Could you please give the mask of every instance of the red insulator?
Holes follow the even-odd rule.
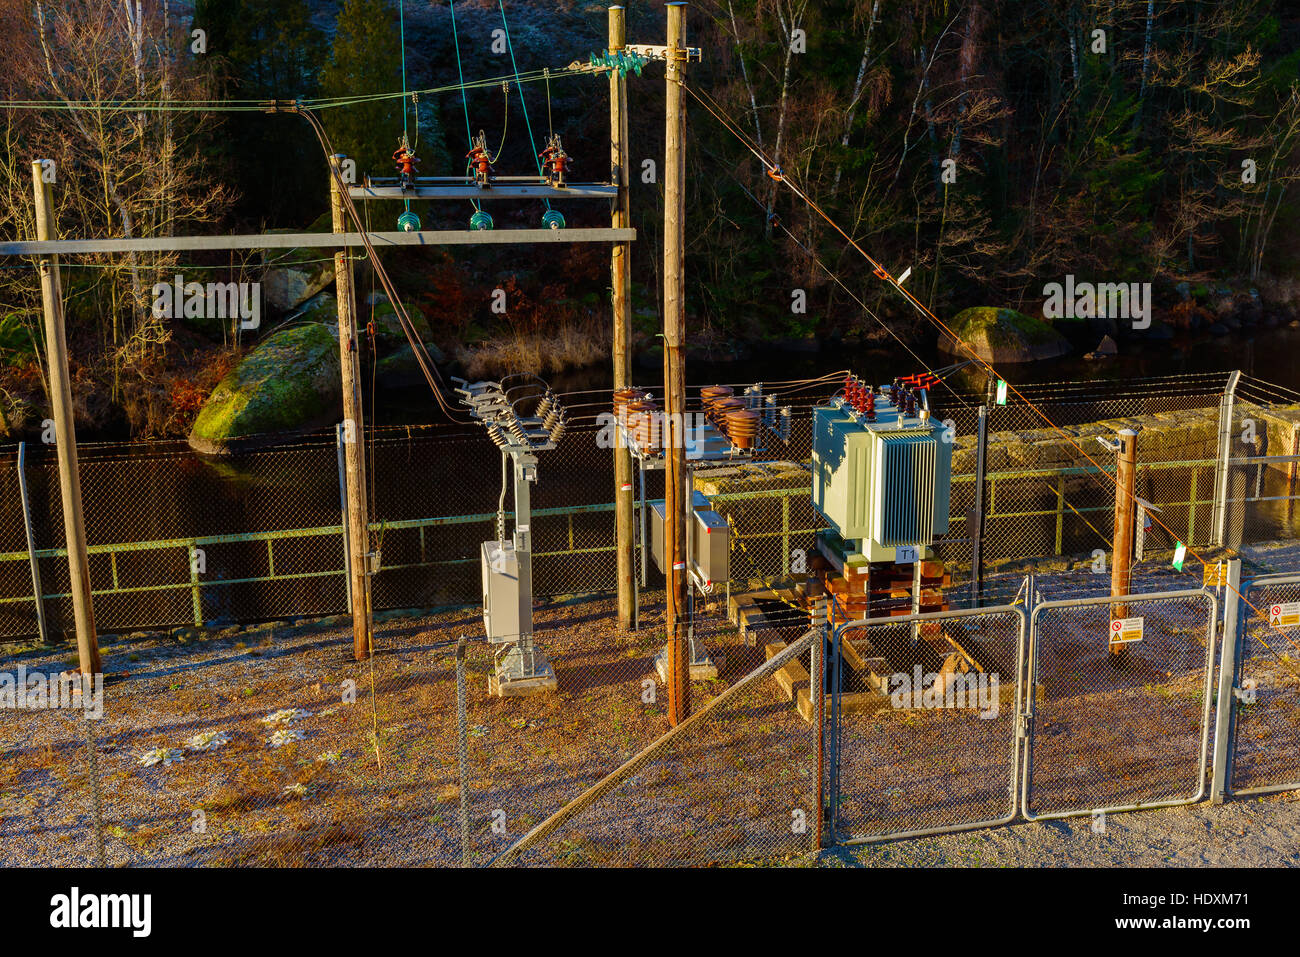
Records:
[[[865,414],[868,421],[875,421],[876,417],[875,409],[876,399],[874,391],[868,392],[866,401]]]

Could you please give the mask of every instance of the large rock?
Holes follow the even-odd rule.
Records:
[[[335,279],[333,261],[327,250],[315,249],[293,249],[288,251],[268,250],[262,255],[266,269],[261,279],[263,296],[266,305],[283,313],[295,309],[331,285]],[[329,216],[325,215],[308,227],[307,232],[324,232],[330,229]],[[293,229],[277,229],[267,231],[273,233],[301,232]]]
[[[402,387],[417,384],[425,381],[423,371],[412,347],[408,344],[400,346],[392,352],[377,361],[375,368],[375,379],[380,388]],[[435,367],[442,365],[445,360],[444,353],[436,346],[426,342],[426,350]]]
[[[1069,353],[1070,347],[1068,340],[1044,321],[1034,319],[1011,309],[988,307],[974,307],[961,311],[948,325],[957,337],[983,359],[990,362],[1025,362],[1058,357]],[[967,351],[945,334],[941,337],[940,348],[954,355],[965,355]]]
[[[261,444],[263,434],[315,427],[338,419],[341,407],[340,361],[336,327],[320,323],[307,323],[278,331],[261,343],[216,387],[200,411],[188,440],[191,446],[202,453],[226,454]]]
[[[408,342],[405,332],[393,306],[386,299],[376,303],[373,307],[373,315],[379,337],[395,344]],[[433,353],[434,349],[429,341],[432,336],[432,329],[422,310],[408,301],[405,305],[407,315],[419,337]],[[368,320],[369,310],[363,309],[358,325],[364,325]]]

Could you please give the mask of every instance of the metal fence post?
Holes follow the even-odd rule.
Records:
[[[346,590],[347,608],[352,608],[352,585],[350,541],[348,511],[345,456],[343,434],[343,424],[339,422],[336,426],[336,441],[342,533],[343,554],[344,558],[343,569]]]
[[[457,739],[457,747],[459,786],[460,837],[462,866],[469,867],[471,859],[468,802],[467,704],[466,695],[465,660],[467,648],[467,639],[462,636],[458,642],[456,650]]]
[[[971,571],[971,599],[973,607],[978,607],[982,599],[982,580],[983,576],[982,555],[982,542],[984,511],[984,488],[986,472],[986,459],[988,424],[988,407],[983,405],[979,406],[974,497],[972,515],[969,530],[972,546]]]
[[[791,556],[790,537],[790,498],[788,494],[781,496],[782,510],[782,538],[783,544],[782,575],[787,577],[790,573]]]
[[[1227,505],[1229,467],[1235,398],[1235,393],[1241,374],[1240,370],[1234,370],[1230,375],[1220,403],[1220,410],[1214,496],[1214,527],[1212,544],[1222,546],[1224,541]]]
[[[35,538],[30,508],[30,504],[25,467],[26,442],[19,442],[17,469],[21,501],[33,589],[33,597],[37,618],[38,630],[42,644],[49,645],[49,640],[38,559],[36,555]]]
[[[1231,756],[1232,713],[1235,699],[1236,655],[1242,629],[1241,559],[1233,559],[1228,562],[1225,596],[1225,619],[1221,642],[1211,789],[1211,802],[1218,805],[1224,802]]]
[[[186,544],[186,551],[190,569],[190,580],[194,626],[202,629],[204,622],[202,607],[201,585],[199,577],[199,567],[198,546],[193,542]]]

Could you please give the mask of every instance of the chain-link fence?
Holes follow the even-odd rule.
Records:
[[[1023,655],[1024,613],[1020,608],[1005,608],[900,617],[880,622],[843,625],[836,634],[831,661],[839,661],[838,692],[834,714],[837,773],[833,836],[846,843],[955,830],[1007,822],[1015,816],[1016,733]]]
[[[13,863],[88,863],[96,831],[106,844],[106,862],[114,866],[293,866],[447,864],[460,861],[455,751],[455,681],[452,648],[415,637],[382,649],[366,663],[352,661],[335,630],[307,627],[283,635],[269,630],[209,639],[189,648],[161,642],[135,644],[129,652],[107,648],[109,679],[98,720],[58,711],[13,712],[5,738],[8,799],[24,804],[6,815],[5,857]],[[40,801],[25,801],[21,792],[70,775]],[[113,680],[122,663],[130,668],[129,679]]]
[[[1134,590],[1160,589],[1174,546],[1241,546],[1268,571],[1300,568],[1296,513],[1300,397],[1256,380],[1224,374],[1105,384],[1077,383],[1024,387],[1004,406],[989,404],[989,443],[983,483],[977,490],[974,411],[987,397],[934,392],[935,414],[952,424],[955,442],[949,526],[934,548],[946,567],[950,608],[1006,603],[1031,571],[1048,599],[1107,594],[1115,499],[1113,455],[1096,443],[1124,426],[1139,427],[1137,493],[1144,503]],[[198,456],[181,443],[83,445],[81,452],[82,485],[97,622],[102,633],[192,625],[213,626],[339,613],[346,608],[345,558],[337,440],[329,433],[219,460]],[[372,547],[381,554],[382,570],[373,580],[372,604],[379,610],[461,606],[479,600],[479,543],[496,537],[502,456],[481,433],[458,426],[379,429],[367,444],[372,506]],[[733,582],[775,583],[803,577],[824,521],[810,504],[811,407],[835,386],[793,396],[789,440],[770,437],[758,464],[699,469],[696,484],[731,525]],[[613,459],[593,416],[575,422],[558,449],[541,455],[533,502],[534,578],[536,594],[547,596],[604,592],[614,589]],[[22,469],[15,449],[0,450],[0,639],[39,637],[56,637],[72,629],[57,468],[52,449],[31,445]],[[646,474],[646,499],[662,496],[662,475]],[[979,589],[971,581],[977,531],[983,572]],[[34,548],[29,552],[22,505],[25,486]],[[583,407],[603,408],[604,393],[593,393]],[[650,566],[644,584],[654,587],[658,572]],[[43,594],[34,598],[33,566]],[[983,523],[971,521],[978,498]]]
[[[808,657],[815,657],[814,644],[824,639],[819,630],[805,635],[725,690],[700,696],[693,717],[605,778],[525,837],[503,860],[518,865],[638,866],[711,865],[755,860],[789,865],[820,849],[821,769],[818,723],[792,708],[777,676]]]
[[[1243,589],[1241,638],[1237,654],[1234,711],[1231,727],[1230,791],[1235,794],[1251,794],[1300,788],[1300,576],[1288,579],[1251,582]]]
[[[81,470],[100,634],[168,626],[173,630],[105,641],[105,717],[91,723],[68,711],[0,709],[0,816],[6,859],[19,863],[204,864],[661,864],[794,860],[821,845],[823,817],[838,840],[875,839],[1038,817],[1193,801],[1203,792],[1213,598],[1152,594],[1186,588],[1187,575],[1168,561],[1173,545],[1232,542],[1264,569],[1297,568],[1290,422],[1300,405],[1242,378],[1239,386],[1199,379],[1160,398],[1121,389],[1110,401],[1078,387],[1037,393],[992,415],[995,431],[982,490],[983,588],[970,587],[976,478],[968,433],[958,430],[949,532],[936,546],[945,565],[944,602],[976,611],[854,624],[830,647],[800,646],[809,616],[784,589],[806,575],[823,521],[810,504],[808,407],[796,407],[789,443],[772,443],[763,461],[696,470],[693,481],[731,527],[731,586],[775,586],[769,634],[740,633],[723,619],[729,595],[700,596],[694,634],[710,663],[691,684],[696,721],[671,736],[656,658],[663,647],[661,579],[649,558],[636,633],[619,631],[614,606],[612,455],[590,423],[575,423],[558,450],[542,455],[532,502],[537,644],[555,670],[555,689],[537,696],[501,697],[488,693],[499,650],[481,640],[479,547],[497,536],[502,457],[482,435],[453,428],[382,429],[369,444],[374,547],[383,557],[373,584],[377,655],[354,663],[348,622],[323,618],[347,607],[337,444],[327,435],[215,462],[175,445],[86,447]],[[0,451],[0,638],[64,633],[72,626],[57,470],[50,449]],[[1297,697],[1272,632],[1247,621],[1240,662],[1258,697],[1237,704],[1232,789],[1248,791],[1296,781]],[[1113,458],[1094,441],[1126,424],[1140,426],[1138,494],[1151,513],[1129,600],[1079,600],[1109,593],[1114,509]],[[28,663],[50,679],[75,663],[69,649],[44,647],[6,662]],[[1034,606],[1033,677],[1022,679],[1022,607]],[[1050,430],[1033,431],[1030,403],[1051,414],[1095,462]],[[1140,620],[1142,635],[1112,642],[1114,621]],[[1024,760],[1015,761],[1018,714],[1026,714]],[[662,495],[662,475],[647,474],[647,500]],[[1232,445],[1253,424],[1264,445]],[[967,707],[947,707],[948,687],[965,691]],[[819,729],[825,711],[832,730],[823,748]]]
[[[669,732],[665,690],[656,664],[665,647],[658,602],[639,633],[620,633],[611,601],[591,599],[539,607],[536,644],[556,680],[543,694],[492,691],[504,647],[459,637],[482,632],[473,612],[449,612],[379,624],[372,658],[354,662],[347,623],[331,619],[293,626],[236,628],[212,637],[160,638],[104,646],[107,684],[97,720],[46,705],[0,711],[4,861],[26,865],[279,866],[487,865],[528,832]],[[700,863],[749,857],[781,858],[818,847],[817,727],[799,714],[772,679],[763,654],[703,608],[692,633],[709,667],[690,681],[693,722],[653,759],[653,777],[628,782],[613,802],[589,807],[581,830],[533,845],[523,863]],[[67,662],[29,654],[21,667],[54,682]]]
[[[1033,608],[1026,703],[1029,732],[1022,798],[1025,816],[1031,819],[1194,802],[1205,794],[1213,654],[1218,603],[1205,591],[1148,595],[1122,600],[1106,598],[1044,603]]]
[[[1218,608],[1212,594],[1196,592],[1045,603],[1032,611],[1032,642],[1020,606],[914,616],[809,631],[807,611],[794,637],[751,645],[703,606],[694,634],[712,671],[692,675],[690,720],[671,729],[656,659],[664,651],[661,594],[651,595],[642,632],[620,633],[611,599],[560,600],[537,607],[536,645],[556,680],[542,695],[496,695],[491,691],[503,649],[483,642],[474,610],[381,621],[370,661],[354,662],[347,621],[232,628],[211,636],[164,636],[106,645],[102,718],[40,704],[0,711],[0,827],[6,864],[285,866],[467,865],[650,866],[804,862],[823,845],[953,831],[1010,821],[1194,802],[1205,793],[1211,653]],[[1232,790],[1247,793],[1295,785],[1300,728],[1295,681],[1284,656],[1257,651],[1247,623],[1232,755]],[[67,661],[30,653],[20,663],[54,688]],[[1295,582],[1247,589],[1251,599],[1283,606],[1300,598]]]

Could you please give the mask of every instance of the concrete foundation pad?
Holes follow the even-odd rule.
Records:
[[[719,673],[718,663],[705,653],[702,660],[689,664],[689,676],[691,680],[696,681],[711,680],[717,678]],[[667,674],[666,651],[660,651],[655,658],[655,666],[656,672],[662,682],[667,683]]]
[[[488,689],[491,695],[499,697],[522,697],[552,692],[558,689],[558,682],[553,672],[547,667],[547,673],[528,678],[503,681],[495,674],[489,676]]]

